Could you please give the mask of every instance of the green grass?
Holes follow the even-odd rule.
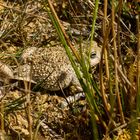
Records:
[[[13,7],[8,5],[3,5],[3,10],[1,10],[1,28],[0,44],[1,42],[0,51],[0,58],[2,62],[5,62],[11,66],[17,67],[20,64],[18,60],[23,50],[28,47],[33,46],[40,46],[43,44],[42,35],[42,31],[40,27],[36,28],[33,23],[37,24],[39,21],[39,24],[44,23],[48,24],[48,20],[42,21],[45,19],[42,15],[38,14],[45,10],[49,16],[56,30],[62,44],[65,49],[86,96],[86,100],[88,104],[88,107],[84,113],[81,110],[81,116],[76,116],[77,114],[71,113],[68,117],[70,118],[63,118],[66,122],[70,120],[71,125],[65,128],[65,139],[76,135],[79,139],[82,134],[78,131],[85,129],[80,128],[82,123],[87,122],[88,129],[92,132],[93,139],[97,140],[102,138],[106,139],[110,136],[110,139],[121,139],[120,132],[125,135],[126,139],[136,139],[139,132],[139,122],[140,100],[140,26],[139,5],[137,2],[115,1],[116,0],[109,1],[105,0],[100,2],[97,0],[94,3],[90,1],[84,1],[80,0],[81,5],[76,3],[78,1],[64,1],[60,11],[59,6],[54,10],[50,0],[40,2],[41,7],[38,13],[31,11],[26,7],[29,3],[20,4],[14,3]],[[28,123],[29,139],[37,139],[41,124],[40,117],[44,116],[44,114],[48,108],[50,102],[50,98],[44,110],[42,109],[45,102],[38,103],[39,100],[35,101],[39,97],[36,92],[30,94],[31,87],[25,83],[25,92],[18,92],[19,96],[15,96],[14,92],[8,91],[4,84],[4,95],[1,99],[1,107],[0,116],[1,132],[3,136],[8,135],[10,129],[20,139],[23,135],[11,125],[14,121],[16,125],[18,119],[16,115],[21,115]],[[75,39],[79,43],[79,47],[85,40],[91,43],[95,38],[102,47],[101,57],[101,61],[94,74],[89,73],[90,68],[89,61],[83,53],[83,48],[76,50],[65,31],[63,26],[60,22],[60,20],[56,14],[56,11],[63,12],[66,14],[59,16],[63,19],[77,26],[85,27],[86,22],[92,31],[87,38],[80,35]],[[33,28],[36,34],[29,34],[34,36],[29,40],[27,33],[29,28]],[[82,15],[80,15],[76,9],[77,4],[80,8]],[[17,49],[11,52],[9,46],[15,47]],[[88,8],[92,11],[91,16],[88,12]],[[74,130],[70,129],[72,125],[75,125]],[[16,9],[17,4],[22,10]],[[91,45],[89,47],[88,53],[90,54]],[[62,128],[56,124],[55,128]],[[51,40],[47,39],[45,40],[47,43]],[[83,9],[82,8],[83,5],[87,5]],[[86,7],[86,11],[81,11]],[[45,98],[42,94],[40,98]],[[90,114],[87,113],[90,108]],[[92,129],[90,123],[92,121]],[[29,23],[35,21],[30,25]],[[72,11],[68,11],[72,8]],[[64,111],[60,109],[62,113]],[[127,138],[126,135],[130,135]],[[77,113],[78,108],[76,108]]]

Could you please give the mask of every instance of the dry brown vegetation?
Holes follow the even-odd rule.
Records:
[[[102,57],[100,65],[95,68],[95,72],[93,74],[93,82],[95,93],[95,100],[98,110],[94,109],[94,117],[86,99],[77,101],[67,107],[63,108],[62,109],[61,104],[65,99],[61,91],[53,93],[39,89],[34,90],[30,87],[30,83],[21,83],[21,85],[14,85],[15,81],[7,81],[5,84],[0,72],[0,83],[0,108],[0,139],[4,140],[17,139],[42,139],[55,139],[88,140],[93,139],[94,135],[96,132],[93,127],[91,118],[95,118],[98,134],[97,138],[100,139],[138,139],[140,133],[139,126],[140,94],[140,22],[140,2],[138,1],[131,2],[127,1],[100,1],[96,19],[94,19],[93,12],[95,6],[95,2],[88,0],[55,0],[51,1],[64,29],[72,43],[88,40],[91,36],[92,24],[93,20],[96,20],[94,38],[102,48]],[[41,0],[7,0],[3,1],[0,1],[0,61],[10,66],[13,70],[20,65],[20,56],[25,48],[32,46],[39,47],[48,44],[52,44],[54,45],[60,43],[59,37],[47,11],[45,1]],[[69,89],[66,89],[65,93],[69,95],[70,93]]]

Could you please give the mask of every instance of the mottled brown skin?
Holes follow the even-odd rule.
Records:
[[[21,57],[24,62],[24,64],[18,68],[18,76],[17,78],[29,81],[30,80],[31,80],[36,83],[41,83],[41,87],[51,91],[56,91],[60,90],[60,85],[62,89],[63,89],[67,87],[72,84],[79,86],[80,86],[79,82],[67,55],[63,47],[59,46],[54,46],[56,47],[35,48],[36,47],[27,48],[23,53]],[[99,53],[99,57],[97,57],[97,60],[93,61],[93,64],[91,59],[91,64],[96,65],[100,60],[100,51]],[[97,54],[96,49],[94,47],[94,53]],[[95,58],[92,58],[93,60],[96,59],[96,55]]]

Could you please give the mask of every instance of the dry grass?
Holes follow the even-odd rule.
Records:
[[[11,138],[20,139],[47,139],[51,138],[62,139],[62,138],[69,139],[93,139],[91,132],[95,133],[97,129],[99,136],[94,139],[121,139],[123,135],[126,139],[138,139],[136,137],[139,133],[139,117],[140,101],[139,97],[140,91],[140,34],[140,22],[138,2],[134,2],[112,1],[112,4],[106,0],[104,2],[100,2],[97,14],[97,19],[93,15],[93,11],[95,4],[89,0],[87,1],[81,0],[73,1],[53,1],[53,5],[58,16],[61,20],[63,33],[64,37],[62,41],[66,42],[70,47],[72,42],[80,42],[89,39],[90,37],[95,39],[102,48],[102,55],[101,62],[92,76],[88,72],[82,63],[81,66],[81,70],[83,68],[86,79],[90,84],[83,84],[83,88],[87,96],[88,106],[86,101],[79,101],[75,103],[69,108],[62,109],[60,106],[60,102],[64,100],[62,97],[56,95],[45,91],[31,91],[31,86],[26,83],[22,86],[23,89],[17,87],[13,89],[11,81],[5,85],[1,86],[0,92],[1,108],[0,118],[1,122],[0,139],[7,139]],[[30,0],[24,1],[0,1],[0,61],[10,66],[13,70],[21,64],[20,60],[20,56],[23,50],[28,47],[33,46],[39,47],[48,44],[55,44],[60,43],[58,35],[49,15],[47,10],[43,1],[39,0],[34,1]],[[91,117],[96,125],[96,129],[91,126]],[[79,56],[73,51],[79,62]],[[92,29],[92,36],[90,33]]]

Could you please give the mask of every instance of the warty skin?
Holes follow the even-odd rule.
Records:
[[[74,70],[68,57],[63,47],[59,45],[55,46],[38,48],[34,47],[27,48],[23,53],[21,57],[21,59],[23,62],[24,63],[20,66],[18,68],[16,71],[15,78],[21,80],[30,81],[37,84],[40,84],[40,86],[47,90],[52,91],[56,91],[60,90],[60,85],[62,89],[64,89],[71,85],[75,85],[79,88],[80,84],[78,80]],[[98,47],[96,42],[93,42],[93,47],[91,48],[90,63],[91,67],[92,67],[99,63],[100,59],[101,48]]]

